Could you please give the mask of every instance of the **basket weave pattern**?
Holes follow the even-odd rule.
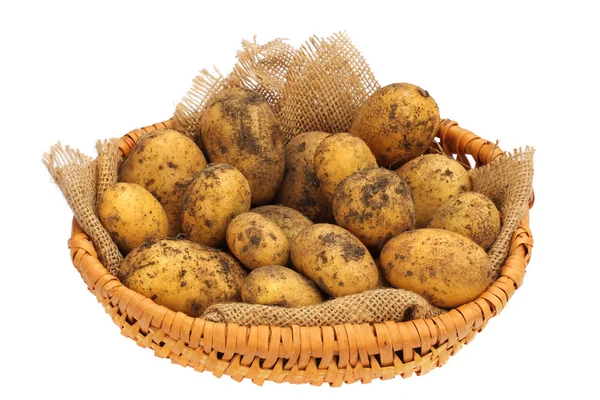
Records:
[[[174,363],[201,371],[210,371],[216,376],[228,375],[238,381],[247,378],[260,385],[266,380],[278,382],[321,384],[325,382],[335,386],[360,380],[365,384],[374,379],[388,379],[396,376],[409,377],[414,373],[419,375],[441,366],[482,330],[491,318],[499,314],[517,289],[522,285],[526,267],[530,258],[533,241],[529,225],[529,215],[527,211],[518,229],[514,232],[508,256],[502,268],[500,277],[477,299],[437,317],[403,322],[388,321],[384,323],[302,327],[256,326],[240,326],[236,324],[215,323],[173,311],[126,287],[101,264],[89,239],[74,218],[71,237],[68,242],[72,261],[90,290],[97,298],[124,336],[131,338],[140,346],[153,349],[157,357],[168,358]],[[504,154],[497,146],[458,126],[454,121],[444,120],[437,134],[444,153],[455,155],[458,160],[468,164],[467,153],[472,156],[477,166],[484,165]],[[125,156],[142,134],[158,129],[172,127],[172,120],[131,131],[121,139],[120,150]]]

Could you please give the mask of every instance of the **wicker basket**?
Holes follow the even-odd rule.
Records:
[[[291,327],[267,326],[240,326],[236,324],[216,323],[174,312],[127,288],[99,262],[95,249],[77,222],[73,219],[72,234],[68,242],[72,261],[90,290],[102,304],[124,335],[136,341],[138,345],[153,349],[157,357],[169,358],[175,363],[202,371],[210,371],[216,376],[229,375],[237,381],[247,378],[260,385],[266,380],[278,382],[321,384],[327,382],[334,386],[361,380],[364,384],[376,378],[386,379],[399,375],[407,377],[414,373],[420,375],[442,365],[480,332],[491,318],[500,313],[517,288],[521,286],[530,256],[533,242],[526,213],[518,229],[514,232],[508,257],[502,268],[500,277],[477,299],[437,317],[397,323],[393,321],[373,324],[347,324],[331,326]],[[477,166],[487,164],[504,153],[497,146],[458,126],[454,121],[443,120],[438,135],[444,153],[455,155],[458,160],[468,163],[467,153],[472,156]],[[121,139],[120,148],[125,156],[143,133],[172,126],[170,120],[130,132]],[[533,205],[533,196],[529,206]]]

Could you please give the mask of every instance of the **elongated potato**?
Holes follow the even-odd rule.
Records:
[[[416,214],[416,228],[423,228],[428,224],[433,215],[442,204],[452,197],[471,190],[471,181],[464,167],[457,161],[444,155],[434,154],[429,154],[413,159],[405,164],[396,171],[410,187],[412,191]]]
[[[427,228],[405,232],[391,239],[383,248],[380,256],[380,260],[385,278],[392,286],[414,292],[424,297],[433,305],[444,308],[454,308],[473,300],[480,296],[494,280],[491,262],[485,251],[473,241],[459,234],[444,230]]]
[[[278,122],[268,103],[257,93],[241,88],[232,88],[222,90],[211,99],[202,115],[200,122],[201,138],[195,138],[202,142],[211,163],[224,163],[232,165],[244,175],[250,184],[253,205],[260,205],[268,203],[274,198],[283,178],[285,163],[285,155],[284,146]]]
[[[313,225],[312,221],[301,213],[292,208],[287,207],[280,205],[266,205],[251,209],[250,212],[253,212],[262,215],[269,220],[279,226],[287,238],[290,245],[300,231],[309,226]]]
[[[376,264],[365,246],[353,235],[348,231],[336,225],[328,224],[315,224],[301,231],[292,245],[291,252],[292,262],[297,271],[313,281],[325,292],[334,297],[338,297],[350,294],[359,293],[376,288],[378,284],[378,272]]]
[[[152,132],[141,137],[128,154],[121,165],[118,178],[119,182],[135,183],[140,185],[150,192],[162,205],[167,215],[169,223],[169,236],[175,236],[181,232],[181,218],[180,211],[183,195],[193,176],[206,166],[206,160],[202,152],[192,139],[174,130],[165,129]]]
[[[322,140],[329,136],[329,133],[313,131],[299,134],[291,139],[285,147],[285,171],[283,181],[277,195],[277,201],[281,204],[299,211],[315,222],[334,222],[330,203],[322,192],[320,182],[315,172],[314,159],[315,152]]]
[[[242,174],[232,166],[227,164],[211,164],[197,174],[185,193],[182,204],[182,231],[186,234],[188,239],[198,243],[213,247],[220,247],[224,245],[226,236],[226,231],[229,224],[234,217],[250,209],[251,195],[248,182]]]
[[[424,153],[433,139],[440,122],[439,110],[435,101],[428,92],[415,85],[404,83],[394,83],[378,89],[361,107],[349,131],[364,140],[372,151],[380,165],[387,168],[401,164]]]
[[[321,293],[314,283],[295,271],[289,268],[281,266],[263,266],[252,271],[245,279],[242,288],[242,301],[247,303],[278,306],[292,308],[318,304],[324,301],[323,297]]]
[[[240,301],[242,284],[247,273],[234,258],[223,252],[185,240],[164,239],[151,241],[135,249],[126,256],[121,265],[123,284],[133,290],[174,311],[179,311],[193,317],[199,317],[210,304]]]
[[[165,238],[168,233],[168,218],[163,208],[156,198],[140,185],[129,183],[118,183],[105,190],[101,197],[97,208],[98,216],[102,224],[111,236],[121,251],[126,254],[135,248],[152,239],[158,239]]]

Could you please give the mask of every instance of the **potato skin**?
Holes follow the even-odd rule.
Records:
[[[179,239],[162,239],[148,242],[134,250],[125,257],[121,265],[123,272],[122,282],[129,288],[174,311],[180,311],[192,317],[199,317],[208,306],[215,303],[240,301],[242,284],[247,273],[235,259],[223,252],[190,241]]]
[[[243,265],[252,270],[261,267],[269,265],[284,265],[288,262],[290,250],[289,242],[281,228],[263,216],[259,214],[251,212],[245,212],[237,216],[232,220],[227,229],[226,235],[228,247],[232,253]]]
[[[280,205],[265,205],[251,209],[250,211],[261,215],[277,225],[282,230],[289,242],[291,244],[300,231],[309,226],[313,225],[313,222],[307,217],[295,209]]]
[[[437,154],[429,154],[413,159],[405,164],[396,171],[410,187],[412,191],[416,214],[416,228],[423,228],[427,225],[438,208],[445,202],[452,197],[471,190],[471,181],[465,169],[459,162],[446,156]]]
[[[141,186],[133,183],[118,183],[106,189],[100,198],[97,209],[98,216],[102,224],[111,236],[121,251],[126,254],[135,248],[152,239],[165,238],[168,234],[168,218],[163,208],[156,198],[149,192]]]
[[[365,246],[353,235],[348,231],[336,225],[328,224],[315,224],[301,231],[292,245],[291,252],[292,262],[296,270],[316,283],[318,287],[331,296],[336,297],[363,292],[378,287],[378,272],[376,264]]]
[[[322,192],[320,182],[316,174],[314,164],[314,154],[321,141],[330,135],[329,133],[315,131],[302,133],[292,138],[285,147],[285,171],[283,180],[277,195],[277,202],[299,211],[315,222],[333,222],[333,216],[330,203]]]
[[[321,293],[314,283],[295,271],[289,268],[281,266],[263,266],[252,271],[245,279],[242,288],[242,301],[248,303],[255,304],[279,306],[291,308],[307,306],[318,304],[324,301],[323,297]]]
[[[440,206],[433,216],[427,227],[432,228],[443,229],[458,233],[471,239],[485,249],[489,249],[496,239],[500,232],[501,228],[501,217],[500,213],[492,201],[483,194],[475,192],[466,192],[458,195],[448,200]]]
[[[252,205],[261,205],[270,202],[275,196],[283,178],[285,163],[285,155],[284,146],[278,122],[268,103],[257,93],[241,88],[232,88],[222,90],[211,99],[201,117],[200,125],[201,139],[210,162],[231,164],[241,172],[249,182],[252,194]]]
[[[386,280],[394,287],[412,291],[426,298],[432,305],[444,308],[454,308],[473,300],[480,296],[493,281],[492,265],[485,251],[478,245],[469,239],[456,233],[444,230],[426,228],[402,233],[389,241],[382,250],[380,260]]]
[[[335,190],[333,201],[334,216],[337,224],[351,232],[357,237],[370,249],[380,250],[387,241],[401,232],[415,228],[415,211],[411,189],[398,174],[383,168],[371,168],[354,173],[342,181]]]
[[[338,184],[340,183],[347,177],[355,172],[365,169],[377,167],[376,159],[364,141],[359,138],[348,133],[337,133],[322,140],[315,152],[314,161],[315,172],[320,183],[322,192],[329,203],[333,200],[334,192]]]
[[[234,217],[250,209],[251,196],[249,183],[237,168],[227,164],[211,164],[196,175],[185,193],[182,203],[182,232],[186,234],[188,239],[201,244],[217,248],[223,246],[225,242],[227,226]]]
[[[378,89],[361,107],[349,131],[364,140],[372,151],[381,166],[388,168],[394,165],[399,165],[424,153],[433,139],[440,123],[439,109],[435,101],[428,92],[415,85],[404,83],[394,83]]]
[[[175,236],[181,232],[181,220],[180,209],[183,195],[193,176],[206,166],[206,160],[202,152],[192,139],[174,130],[164,129],[154,131],[141,137],[128,154],[121,165],[118,178],[119,182],[137,183],[150,192],[162,205],[167,215],[169,223],[169,236]]]

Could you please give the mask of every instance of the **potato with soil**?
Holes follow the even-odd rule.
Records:
[[[434,138],[440,122],[439,110],[437,104],[427,91],[415,85],[404,83],[394,83],[381,88],[373,93],[360,109],[349,131],[364,140],[372,151],[381,166],[389,168],[394,165],[398,166],[424,153]]]
[[[380,257],[383,272],[387,281],[394,287],[412,291],[426,298],[432,305],[444,308],[454,308],[478,298],[495,279],[491,263],[485,251],[473,241],[459,234],[445,230],[425,228],[402,233],[389,241],[382,250]]]
[[[383,168],[371,168],[354,173],[341,182],[336,189],[333,200],[333,210],[335,219],[338,225],[353,233],[364,245],[373,250],[380,250],[387,241],[401,232],[415,228],[415,209],[412,196],[411,189],[397,173]]]
[[[265,205],[251,209],[250,211],[261,215],[277,225],[282,230],[289,242],[291,244],[300,231],[309,226],[313,225],[312,221],[297,210],[280,205]]]
[[[458,195],[450,199],[441,205],[433,216],[427,227],[432,228],[443,229],[458,233],[471,239],[485,249],[489,249],[496,239],[500,232],[501,226],[501,217],[500,213],[493,202],[483,194],[475,192],[466,192]]]
[[[225,244],[227,226],[239,214],[246,212],[250,209],[251,197],[250,187],[248,182],[239,170],[228,164],[211,164],[197,174],[185,193],[182,203],[182,231],[189,240],[205,245],[218,248]]]
[[[247,273],[235,259],[223,252],[186,240],[164,239],[149,242],[135,249],[126,256],[121,264],[123,284],[133,290],[174,311],[180,311],[192,317],[199,317],[208,306],[217,303],[240,301],[243,282]]]
[[[232,165],[244,175],[250,184],[253,205],[262,205],[271,201],[275,196],[283,178],[285,163],[285,157],[284,146],[278,122],[268,103],[257,93],[241,88],[232,88],[222,90],[211,99],[201,117],[200,126],[201,137],[197,137],[196,141],[201,140],[211,163],[224,163]]]
[[[285,171],[283,180],[277,196],[277,201],[281,204],[299,211],[315,222],[334,222],[330,203],[322,192],[320,182],[315,172],[314,159],[315,152],[321,141],[330,135],[329,133],[313,131],[299,134],[291,139],[285,147]]]
[[[322,192],[329,203],[333,201],[334,192],[336,188],[345,178],[358,171],[370,168],[376,168],[377,164],[376,160],[369,148],[361,139],[348,133],[337,133],[322,140],[315,152],[314,161],[315,172],[320,184]]]
[[[120,168],[118,178],[119,182],[135,183],[140,185],[150,192],[161,204],[166,212],[169,223],[169,236],[174,236],[181,232],[181,218],[180,211],[183,195],[193,176],[206,166],[206,160],[202,152],[192,139],[176,131],[168,129],[162,129],[143,135],[133,147],[124,160]]]
[[[378,272],[376,264],[365,246],[353,235],[348,231],[336,225],[328,224],[316,224],[301,231],[292,245],[291,252],[292,262],[297,271],[316,283],[318,287],[331,296],[336,297],[359,293],[376,288],[378,284]]]
[[[410,187],[412,191],[416,214],[416,228],[423,228],[429,223],[433,215],[442,204],[452,197],[471,190],[471,181],[464,167],[457,161],[447,156],[436,154],[429,154],[413,159],[405,164],[396,171]]]
[[[291,308],[307,306],[318,304],[324,301],[323,297],[321,293],[314,283],[295,271],[289,268],[281,266],[263,266],[252,271],[246,278],[242,287],[242,301],[247,303],[278,306]]]
[[[168,218],[163,208],[156,198],[149,192],[141,186],[133,183],[118,183],[106,189],[99,199],[97,210],[98,216],[101,222],[121,251],[125,254],[146,242],[152,239],[160,239],[168,236]]]
[[[232,220],[227,229],[226,235],[228,247],[232,253],[243,265],[252,270],[261,267],[269,265],[286,265],[289,259],[290,247],[289,242],[285,234],[276,224],[259,214],[251,212],[246,212],[237,216]]]

